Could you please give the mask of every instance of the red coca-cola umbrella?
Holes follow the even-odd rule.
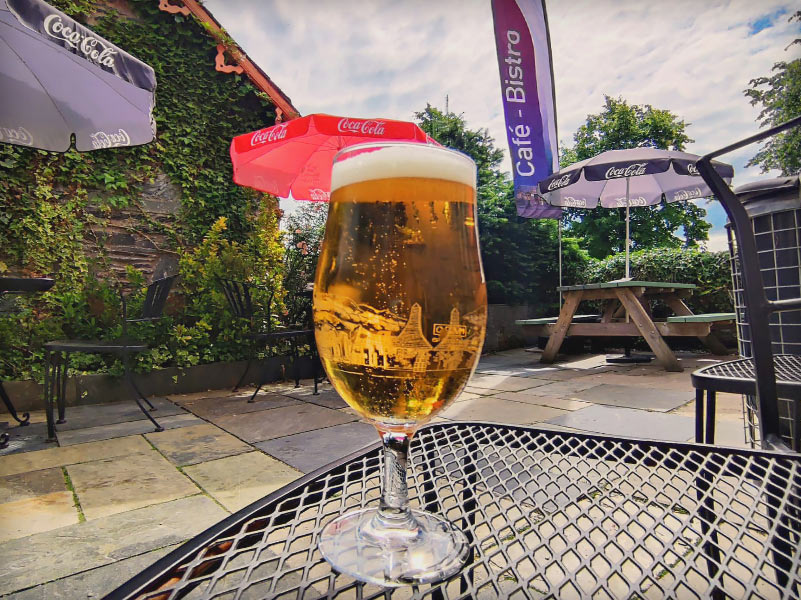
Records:
[[[343,148],[360,143],[378,141],[408,141],[437,144],[436,142],[414,123],[384,119],[361,119],[319,114],[313,114],[236,137],[231,141],[230,152],[235,183],[282,197],[291,196],[297,200],[329,201],[333,157]]]

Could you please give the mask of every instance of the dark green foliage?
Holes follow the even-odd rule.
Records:
[[[487,282],[489,302],[493,303],[530,304],[539,306],[542,311],[558,311],[559,297],[556,289],[558,285],[558,245],[557,222],[553,220],[524,219],[517,216],[511,180],[498,169],[504,152],[494,146],[494,141],[486,129],[469,130],[462,115],[446,114],[428,104],[426,109],[415,114],[422,129],[441,143],[471,156],[478,167],[478,204],[479,234],[483,266]],[[587,258],[575,239],[565,239],[563,248],[565,281],[574,281]]]
[[[727,252],[707,252],[694,249],[660,248],[639,251],[631,253],[630,260],[631,277],[635,280],[694,284],[698,287],[686,302],[695,313],[707,313],[732,312],[730,260]],[[591,259],[588,263],[582,281],[589,283],[612,281],[623,277],[625,268],[625,254],[617,254],[602,260]]]
[[[753,79],[749,82],[750,87],[743,92],[754,106],[760,105],[761,109],[759,120],[762,127],[774,126],[801,115],[801,57],[797,57],[801,51],[801,37],[795,40],[784,50],[794,53],[797,58],[786,61],[779,61],[772,67],[770,76]],[[773,169],[779,169],[784,176],[801,173],[801,128],[796,127],[769,139],[754,157],[749,161],[748,166],[757,165],[761,167],[763,172]],[[801,11],[796,11],[788,21],[801,21]]]
[[[560,162],[563,167],[594,156],[608,150],[648,147],[676,150],[683,150],[686,144],[693,141],[685,133],[688,124],[667,110],[656,109],[650,105],[630,105],[623,99],[606,96],[604,108],[600,113],[588,115],[586,123],[580,127],[574,136],[575,146],[563,150]],[[689,202],[630,209],[632,249],[663,247],[697,246],[698,241],[706,240],[711,226],[704,219],[707,211]],[[625,250],[625,209],[612,209],[598,208],[592,211],[573,209],[566,210],[567,229],[571,235],[582,240],[582,244],[594,258],[600,258]],[[682,228],[685,241],[676,235]]]
[[[222,259],[237,263],[240,275],[257,279],[279,277],[279,288],[283,252],[274,225],[263,230],[260,212],[273,210],[274,199],[262,205],[262,196],[232,183],[229,153],[231,137],[274,123],[274,106],[244,77],[216,72],[214,68],[217,41],[192,19],[160,11],[153,0],[128,0],[136,18],[116,13],[107,3],[94,0],[51,0],[56,7],[85,23],[91,15],[91,28],[154,68],[158,82],[154,115],[158,129],[158,139],[146,146],[82,153],[55,154],[0,144],[0,272],[54,276],[57,284],[48,294],[17,299],[14,314],[0,312],[0,377],[21,378],[41,373],[41,343],[61,337],[113,337],[120,333],[114,281],[101,281],[110,274],[102,232],[107,218],[120,207],[135,211],[150,227],[168,236],[168,250],[180,256],[183,275],[168,309],[173,316],[141,332],[154,350],[139,357],[139,368],[192,364],[243,356],[241,343],[219,338],[224,308],[212,285],[213,273],[190,268],[195,246],[207,237],[213,224],[224,217],[224,230],[219,234],[228,246]],[[163,172],[180,191],[182,211],[172,226],[153,220],[136,206],[143,186]],[[75,369],[86,371],[107,369],[103,359],[76,357]],[[128,283],[141,290],[134,274],[128,273]],[[255,246],[262,249],[264,256],[250,256]]]

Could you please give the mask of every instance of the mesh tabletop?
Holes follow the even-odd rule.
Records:
[[[321,527],[342,512],[378,503],[380,450],[373,446],[299,480],[235,514],[182,546],[111,594],[108,598],[170,599],[353,598],[707,598],[714,594],[742,598],[798,598],[801,593],[801,456],[689,444],[630,440],[502,425],[463,423],[434,425],[420,430],[413,442],[409,480],[411,503],[447,516],[466,532],[474,549],[462,572],[444,583],[388,591],[332,572],[315,547]]]

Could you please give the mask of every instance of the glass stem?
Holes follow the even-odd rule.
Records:
[[[382,494],[375,525],[380,528],[405,530],[407,533],[418,528],[409,508],[406,474],[410,437],[407,433],[387,432],[382,432],[381,436],[384,447],[384,471],[382,483]]]

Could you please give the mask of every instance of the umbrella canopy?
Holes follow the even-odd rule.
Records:
[[[648,206],[658,204],[663,200],[670,202],[706,197],[713,194],[694,166],[700,156],[688,153],[650,148],[635,148],[608,151],[586,160],[575,163],[542,180],[539,185],[540,190],[550,204],[556,206],[580,208],[595,208],[599,203],[605,208],[622,208],[628,206]],[[729,165],[713,161],[716,171],[729,183],[733,176],[733,168]]]
[[[330,193],[332,163],[336,153],[346,146],[377,141],[407,141],[436,144],[436,142],[414,123],[382,119],[361,119],[319,114],[313,114],[236,137],[231,142],[230,153],[233,166],[233,178],[236,183],[281,197],[291,196],[297,200],[328,201]]]
[[[594,208],[600,203],[603,208],[626,208],[626,247],[625,277],[630,278],[630,229],[629,208],[633,206],[649,206],[658,204],[663,200],[667,202],[695,199],[714,195],[701,177],[695,166],[700,156],[683,152],[644,147],[631,149],[607,151],[589,159],[575,163],[542,180],[539,184],[539,189],[544,198],[554,206],[581,208]],[[733,177],[733,167],[727,164],[712,161],[713,168],[729,184]]]
[[[0,141],[52,151],[68,151],[74,134],[76,148],[81,151],[149,143],[155,136],[155,124],[152,117],[156,81],[153,69],[41,0],[0,0]]]

